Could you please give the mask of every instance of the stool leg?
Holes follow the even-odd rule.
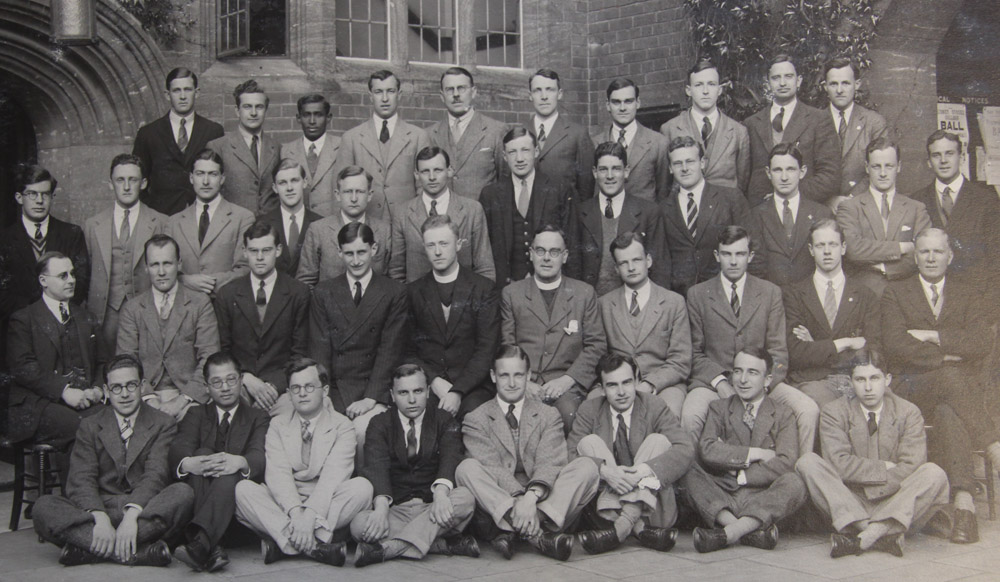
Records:
[[[13,495],[9,528],[12,532],[18,530],[24,493],[25,466],[24,459],[24,453],[21,449],[15,456],[15,475]]]
[[[987,497],[989,506],[989,520],[996,520],[995,491],[995,480],[996,476],[992,462],[988,456],[984,456],[987,493]]]

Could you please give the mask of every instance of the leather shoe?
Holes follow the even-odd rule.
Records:
[[[497,535],[491,542],[491,546],[505,559],[510,560],[513,556],[515,552],[515,543],[516,539],[514,534],[509,532]]]
[[[579,533],[577,537],[585,551],[589,554],[598,554],[610,551],[622,545],[614,529],[602,529],[600,530],[590,530]]]
[[[877,551],[888,553],[897,557],[903,557],[903,544],[904,536],[901,532],[890,536],[884,536],[876,541],[871,548]]]
[[[568,560],[572,552],[574,537],[573,535],[560,533],[542,533],[538,538],[538,548],[541,553],[546,556],[560,561],[564,561]]]
[[[265,565],[273,563],[285,557],[284,554],[277,544],[272,539],[266,537],[261,539],[261,549],[263,560]]]
[[[837,533],[831,534],[831,550],[830,554],[831,558],[838,558],[850,555],[861,555],[863,552],[860,545],[860,539],[855,536],[849,536]]]
[[[675,545],[678,533],[677,528],[665,528],[649,526],[647,525],[639,533],[637,537],[640,544],[644,547],[656,550],[662,552],[670,551]]]
[[[216,546],[210,554],[205,569],[205,571],[212,573],[224,569],[230,562],[227,554],[220,546]]]
[[[62,549],[58,562],[65,566],[74,566],[99,563],[105,559],[87,550],[67,543]]]
[[[725,548],[728,544],[727,536],[724,529],[718,528],[704,528],[696,527],[693,531],[694,548],[700,553],[707,553],[716,551]]]
[[[336,542],[332,543],[318,543],[315,549],[308,554],[308,557],[319,562],[333,566],[339,567],[343,566],[346,561],[346,544],[343,542]]]
[[[136,566],[148,566],[161,567],[168,566],[171,561],[171,554],[168,546],[165,541],[160,540],[139,549],[129,562],[129,565]]]
[[[364,567],[378,563],[383,563],[385,560],[385,549],[380,543],[373,543],[359,542],[357,547],[354,566],[358,568]]]
[[[195,544],[187,544],[176,547],[173,553],[173,557],[196,572],[201,572],[205,570],[208,562],[208,557],[203,548],[195,546]]]
[[[976,516],[972,511],[959,509],[955,511],[955,522],[950,541],[953,543],[974,543],[979,541],[979,536]]]
[[[462,556],[476,558],[480,557],[480,549],[474,536],[468,535],[463,535],[452,543],[448,543],[447,546],[449,553],[454,556]]]
[[[777,546],[779,534],[777,526],[773,524],[767,528],[760,528],[743,536],[739,542],[743,545],[766,550],[772,550]]]

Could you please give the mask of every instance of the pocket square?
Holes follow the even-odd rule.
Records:
[[[913,229],[910,226],[906,225],[902,225],[901,228],[902,231],[909,231]]]
[[[567,335],[572,335],[579,331],[579,325],[578,321],[574,319],[569,322],[568,326],[563,329]]]

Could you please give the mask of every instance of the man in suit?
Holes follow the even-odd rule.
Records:
[[[515,344],[506,343],[498,349],[490,375],[497,387],[497,398],[484,404],[465,418],[463,425],[464,443],[469,456],[456,469],[457,485],[471,490],[484,517],[478,520],[481,533],[505,559],[513,557],[515,540],[520,536],[546,556],[564,561],[571,555],[574,537],[563,532],[572,527],[578,516],[599,491],[598,467],[591,458],[581,458],[568,462],[567,447],[559,412],[526,395],[531,374],[529,355]]]
[[[591,170],[594,145],[591,140],[587,128],[573,122],[561,115],[557,107],[563,96],[559,74],[551,69],[541,68],[529,78],[529,97],[535,113],[530,124],[537,141],[537,168],[547,175],[567,183],[575,190],[575,199],[580,200],[592,197],[594,193],[594,181]],[[511,162],[507,153],[507,141],[505,136],[504,141],[505,154],[509,166]]]
[[[800,192],[801,180],[809,173],[809,168],[805,167],[803,154],[794,144],[780,143],[772,148],[766,172],[773,187],[773,194],[768,196],[744,217],[743,222],[756,245],[755,258],[750,269],[754,274],[782,288],[808,276],[814,270],[814,262],[807,248],[810,229],[814,221],[833,217],[832,213],[826,206],[803,197]]]
[[[475,111],[473,104],[477,91],[472,75],[467,69],[460,67],[449,67],[440,78],[441,98],[448,112],[446,119],[436,123],[427,130],[431,145],[441,148],[454,163],[451,187],[458,196],[478,200],[482,191],[487,185],[497,182],[505,171],[502,138],[508,129],[506,124]]]
[[[347,269],[345,274],[321,284],[314,289],[310,307],[310,353],[313,359],[329,367],[335,379],[335,387],[331,399],[335,410],[354,421],[360,452],[368,422],[375,415],[385,410],[388,402],[392,371],[402,361],[408,330],[408,303],[405,286],[372,270],[372,256],[375,251],[374,233],[368,225],[352,222],[342,228],[336,238]]]
[[[429,553],[479,557],[479,547],[474,537],[461,535],[473,515],[476,500],[468,489],[455,486],[455,470],[462,459],[461,429],[449,412],[428,405],[429,387],[423,370],[415,364],[405,364],[394,370],[392,391],[393,407],[374,418],[367,431],[365,465],[358,472],[373,485],[374,507],[360,512],[351,523],[352,536],[359,541],[355,566],[361,567],[398,558],[421,559]]]
[[[636,384],[639,392],[658,395],[676,417],[680,418],[686,393],[686,382],[691,370],[691,340],[687,309],[683,297],[650,281],[648,273],[653,260],[645,248],[645,238],[640,232],[622,232],[611,244],[611,254],[624,285],[598,298],[609,351],[636,359],[641,381]]]
[[[936,176],[934,182],[913,194],[912,199],[924,204],[929,214],[932,226],[944,230],[954,242],[955,258],[949,270],[956,279],[964,279],[970,284],[976,286],[991,297],[996,295],[996,281],[1000,280],[1000,269],[996,265],[995,257],[1000,256],[1000,230],[995,227],[1000,221],[1000,201],[995,190],[965,178],[960,171],[964,153],[960,138],[955,133],[939,130],[931,134],[927,140],[928,164]]]
[[[447,214],[428,218],[422,227],[424,245],[434,271],[407,286],[413,329],[408,343],[407,358],[421,365],[433,396],[432,402],[460,420],[467,414],[494,396],[496,392],[489,381],[489,368],[498,344],[500,328],[499,309],[499,294],[492,281],[461,267],[456,260],[463,242]]]
[[[824,87],[830,102],[829,111],[840,140],[841,152],[841,179],[839,191],[829,202],[832,210],[836,212],[836,206],[858,189],[861,193],[867,188],[868,178],[866,171],[866,147],[874,138],[888,138],[887,124],[883,116],[872,110],[855,103],[855,93],[860,88],[859,71],[853,60],[846,58],[833,58],[824,65]]]
[[[635,119],[640,105],[639,88],[632,79],[616,78],[609,85],[606,91],[607,99],[607,108],[612,122],[610,127],[591,136],[595,146],[608,142],[616,142],[627,150],[630,162],[628,175],[624,177],[625,187],[632,196],[655,202],[662,200],[668,193],[671,179],[667,153],[668,141],[663,135],[644,126]]]
[[[236,486],[236,518],[260,536],[264,564],[270,564],[288,555],[302,554],[327,565],[342,566],[346,559],[346,529],[356,515],[371,505],[372,485],[362,477],[353,477],[356,441],[352,423],[329,406],[329,377],[324,366],[307,358],[298,358],[289,363],[286,377],[293,408],[272,419],[265,438],[266,461],[264,484],[243,478]]]
[[[13,378],[8,395],[8,406],[5,412],[6,435],[13,443],[31,439],[62,447],[73,441],[82,414],[101,402],[103,394],[96,383],[104,349],[99,347],[99,329],[93,317],[87,310],[72,303],[76,284],[73,262],[61,253],[51,251],[42,255],[37,264],[36,278],[42,289],[42,299],[14,313],[9,325],[7,363]]]
[[[280,160],[280,144],[262,130],[269,104],[269,98],[255,80],[251,79],[236,86],[233,93],[236,104],[235,110],[239,123],[237,131],[210,141],[207,146],[221,156],[228,171],[227,181],[223,186],[225,199],[248,210],[254,214],[264,214],[278,207],[277,197],[272,187],[272,169]]]
[[[837,210],[837,220],[850,243],[846,255],[853,274],[880,298],[888,282],[908,278],[917,271],[913,260],[914,238],[931,225],[928,213],[923,203],[898,193],[896,189],[896,179],[900,169],[899,150],[896,144],[883,137],[871,142],[866,148],[867,168],[870,180],[869,190],[841,203]]]
[[[303,198],[308,185],[308,176],[306,167],[296,160],[284,157],[274,168],[272,175],[274,192],[278,195],[279,207],[265,214],[258,216],[258,220],[272,224],[279,236],[278,244],[282,246],[282,253],[278,256],[277,269],[295,278],[299,266],[301,254],[309,227],[322,219],[320,215],[307,208]]]
[[[86,245],[91,253],[90,263],[92,268],[88,296],[88,307],[101,326],[103,345],[109,349],[116,344],[119,315],[123,302],[151,288],[144,259],[144,243],[152,236],[163,232],[167,225],[167,217],[140,202],[140,192],[146,185],[141,161],[136,155],[120,154],[112,160],[110,174],[110,187],[114,196],[113,206],[86,220],[84,227]]]
[[[148,376],[148,386],[144,385],[142,397],[148,404],[180,420],[191,406],[207,402],[208,396],[201,372],[209,355],[219,351],[219,334],[217,320],[210,300],[206,295],[190,291],[179,284],[177,277],[178,270],[177,243],[168,236],[160,234],[152,236],[145,244],[146,267],[153,287],[125,303],[121,313],[116,352],[137,354]]]
[[[554,224],[567,231],[571,221],[576,219],[576,198],[570,183],[552,176],[536,168],[538,161],[538,147],[535,135],[522,126],[515,126],[503,136],[504,157],[510,170],[510,175],[504,175],[499,181],[484,188],[480,200],[484,209],[496,273],[497,288],[501,288],[514,281],[523,279],[531,273],[530,243],[534,233],[545,224]]]
[[[688,471],[695,457],[691,436],[681,427],[679,420],[664,403],[650,394],[638,391],[641,376],[638,364],[631,356],[610,352],[602,356],[597,366],[603,396],[586,401],[581,407],[568,441],[570,457],[591,457],[598,466],[602,482],[606,485],[596,499],[594,508],[606,527],[580,533],[580,542],[588,553],[602,553],[617,548],[629,535],[635,535],[642,546],[664,552],[671,550],[676,543],[677,529],[672,527],[678,517],[673,485]]]
[[[533,274],[531,278],[515,281],[503,289],[501,303],[501,338],[503,343],[518,345],[537,363],[528,385],[530,395],[556,407],[560,411],[567,434],[572,425],[576,410],[589,392],[596,378],[594,367],[601,354],[607,351],[604,327],[601,323],[596,294],[591,286],[578,280],[563,276],[562,269],[568,258],[565,234],[555,226],[547,225],[537,232],[532,243]]]
[[[799,449],[804,452],[813,450],[819,413],[817,404],[805,394],[783,382],[787,372],[788,358],[785,316],[780,288],[750,274],[746,271],[754,256],[751,237],[743,227],[728,226],[720,233],[716,255],[721,267],[720,276],[689,288],[687,298],[692,344],[692,372],[682,414],[682,424],[692,432],[696,439],[701,435],[710,403],[735,395],[730,365],[737,353],[747,345],[767,351],[774,364],[768,366],[770,398],[792,409],[799,432]]]
[[[692,136],[674,137],[669,145],[669,161],[675,184],[666,200],[661,203],[661,211],[665,220],[666,244],[670,255],[671,275],[669,288],[683,296],[691,286],[719,276],[719,264],[714,255],[719,234],[726,226],[738,224],[748,210],[746,199],[738,190],[706,182],[703,173],[707,163],[703,148]]]
[[[303,197],[305,209],[321,216],[329,216],[335,214],[339,208],[334,192],[336,188],[336,172],[335,167],[339,162],[339,152],[341,145],[341,138],[327,133],[329,122],[332,117],[330,104],[322,94],[308,94],[297,99],[297,109],[296,120],[300,125],[303,134],[301,139],[297,138],[281,145],[280,156],[282,160],[288,158],[297,162],[306,172],[305,180],[307,184]]]
[[[259,221],[250,227],[243,235],[246,256],[251,270],[250,274],[230,282],[217,293],[214,304],[218,324],[221,349],[232,354],[242,372],[241,381],[251,404],[266,411],[277,412],[274,407],[279,397],[286,392],[284,367],[292,357],[308,355],[308,323],[310,292],[306,285],[276,269],[276,263],[284,249],[273,224]]]
[[[1000,432],[988,414],[997,405],[995,392],[983,384],[982,374],[990,349],[989,318],[983,316],[981,297],[977,297],[977,290],[947,276],[948,267],[953,258],[948,235],[940,229],[930,228],[918,235],[915,242],[918,275],[889,285],[881,301],[882,337],[894,378],[893,392],[917,405],[936,430],[932,433],[930,460],[942,466],[947,472],[956,511],[951,541],[957,543],[971,543],[979,540],[972,493],[977,490],[973,474],[973,448],[985,451],[991,462],[1000,463]]]
[[[199,91],[197,74],[186,68],[180,67],[171,70],[166,77],[164,94],[171,108],[166,115],[140,128],[136,135],[132,153],[140,158],[148,178],[148,185],[141,197],[142,202],[150,208],[169,216],[177,213],[195,201],[194,191],[188,177],[195,155],[207,146],[209,142],[223,136],[224,130],[221,125],[196,113],[195,106]]]
[[[167,232],[176,242],[180,249],[181,284],[192,290],[211,295],[218,291],[225,284],[246,274],[248,270],[243,250],[240,244],[242,235],[255,220],[252,212],[225,199],[221,194],[221,189],[226,180],[225,169],[222,157],[212,149],[206,149],[198,154],[191,170],[190,179],[195,188],[197,202],[169,219]]]
[[[778,54],[770,62],[767,78],[767,82],[774,97],[771,105],[744,120],[750,138],[751,174],[747,196],[751,207],[759,203],[771,190],[771,184],[765,172],[772,148],[779,143],[795,144],[803,154],[803,165],[809,168],[809,175],[799,184],[803,197],[823,204],[840,192],[840,160],[838,135],[828,114],[798,101],[797,94],[802,82],[802,77],[797,71],[796,65],[788,55]]]
[[[912,527],[917,530],[936,506],[949,503],[947,475],[939,466],[928,462],[924,419],[917,407],[887,389],[892,379],[879,352],[867,348],[854,358],[851,379],[855,401],[846,395],[822,407],[820,434],[823,457],[809,451],[796,462],[796,471],[802,477],[816,506],[831,519],[835,532],[831,537],[831,558],[860,554],[871,549],[888,552],[902,558],[903,534]]]
[[[719,110],[717,104],[722,90],[718,68],[710,60],[699,60],[688,72],[685,94],[691,99],[691,107],[660,126],[660,131],[667,139],[668,146],[678,137],[689,137],[698,144],[704,160],[702,173],[708,183],[730,189],[738,190],[741,194],[747,191],[751,171],[749,135],[745,127]],[[675,171],[673,178],[678,179]]]
[[[642,198],[631,191],[626,192],[628,178],[630,174],[629,158],[624,147],[617,142],[606,142],[596,146],[592,171],[598,186],[598,195],[578,205],[576,220],[572,221],[568,244],[571,251],[566,273],[594,287],[600,296],[621,285],[614,260],[610,253],[610,244],[621,232],[641,232],[647,241],[647,251],[653,258],[651,278],[661,285],[669,285],[671,267],[669,253],[666,248],[665,226],[658,206],[650,200]]]
[[[339,205],[339,211],[317,222],[305,235],[296,278],[313,288],[319,282],[336,278],[344,274],[347,268],[337,243],[337,235],[344,226],[353,222],[366,224],[373,230],[375,238],[372,262],[373,270],[380,274],[387,274],[391,247],[391,228],[389,220],[369,215],[367,210],[373,195],[372,190],[373,176],[360,166],[347,166],[338,172],[337,187],[334,192]]]
[[[172,418],[142,403],[139,390],[143,377],[141,364],[134,356],[123,354],[114,357],[108,364],[103,391],[110,404],[81,423],[72,453],[66,496],[46,495],[37,500],[33,513],[34,528],[40,537],[63,548],[58,562],[66,566],[95,563],[108,560],[127,565],[166,566],[172,559],[165,539],[170,539],[191,517],[194,494],[185,483],[169,484],[168,449],[178,430]]]
[[[821,407],[841,396],[849,396],[852,392],[850,376],[853,357],[863,348],[873,348],[880,342],[881,332],[878,299],[871,290],[853,278],[847,278],[842,268],[842,259],[847,247],[843,232],[835,220],[828,218],[815,221],[809,231],[808,248],[815,265],[813,275],[783,288],[783,302],[785,307],[789,361],[788,381],[813,399]]]
[[[203,371],[212,404],[196,408],[179,423],[178,433],[169,448],[168,465],[177,479],[187,484],[194,491],[194,516],[184,529],[185,543],[174,550],[174,556],[195,571],[215,572],[225,567],[230,562],[219,544],[232,521],[236,509],[235,488],[240,481],[247,479],[260,483],[264,477],[265,455],[265,437],[270,418],[264,411],[241,404],[240,397],[241,374],[238,361],[226,351],[209,355]]]
[[[454,174],[450,166],[450,158],[445,150],[435,146],[429,146],[417,152],[415,176],[420,186],[419,195],[400,205],[392,217],[392,229],[391,255],[389,259],[389,276],[401,282],[413,282],[431,271],[432,267],[423,246],[421,227],[429,216],[448,215],[458,230],[461,239],[466,242],[459,254],[459,264],[493,281],[497,280],[483,206],[476,200],[454,195],[449,185]]]
[[[697,445],[699,461],[682,479],[688,501],[708,527],[695,527],[693,534],[695,549],[700,553],[714,552],[736,543],[767,550],[775,549],[778,539],[777,522],[795,512],[809,498],[805,485],[794,471],[794,464],[798,456],[797,433],[793,411],[768,395],[767,388],[772,382],[773,360],[767,351],[750,344],[737,351],[732,367],[734,395],[711,403],[705,426]]]
[[[402,120],[398,114],[401,81],[392,71],[380,70],[371,74],[368,80],[368,90],[373,112],[372,117],[344,133],[339,163],[341,167],[348,165],[361,166],[375,178],[372,188],[373,195],[368,214],[391,221],[414,196],[419,187],[419,181],[415,181],[415,155],[431,143],[425,130]]]

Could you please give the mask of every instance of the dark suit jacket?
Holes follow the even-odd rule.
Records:
[[[804,156],[804,165],[809,170],[800,185],[800,192],[804,197],[821,203],[838,194],[841,180],[840,159],[840,141],[829,112],[816,109],[798,100],[782,136],[782,142],[796,144]],[[769,162],[769,154],[774,145],[770,115],[771,105],[769,104],[760,111],[743,121],[749,132],[751,160],[751,174],[748,198],[751,206],[757,205],[773,188],[765,172]]]
[[[169,483],[168,452],[171,443],[177,433],[177,427],[172,417],[141,403],[126,453],[123,447],[118,423],[114,410],[109,406],[81,421],[72,452],[66,494],[79,508],[88,511],[106,511],[103,499],[112,496],[126,496],[126,501],[143,507]]]
[[[168,114],[140,128],[136,135],[132,153],[143,161],[148,176],[148,188],[142,193],[141,201],[151,208],[169,216],[178,213],[195,200],[195,194],[190,181],[191,166],[195,157],[210,141],[223,136],[224,131],[222,126],[196,113],[193,128],[189,128],[189,142],[183,153],[177,146]]]
[[[451,390],[463,396],[481,386],[489,386],[489,374],[500,337],[499,296],[492,281],[460,267],[455,283],[449,317],[446,323],[433,272],[407,285],[412,326],[408,350],[408,359],[412,358],[424,368],[429,383],[440,376],[454,385]]]
[[[404,285],[374,272],[360,304],[356,308],[346,275],[319,284],[315,287],[310,308],[310,353],[312,358],[328,367],[331,374],[331,399],[337,411],[343,413],[351,403],[366,398],[371,398],[379,402],[388,403],[392,372],[403,359],[407,332],[408,302]]]
[[[452,143],[450,125],[450,116],[426,129],[431,145],[440,147],[449,153],[450,165],[454,173],[451,184],[451,192],[477,201],[484,187],[497,181],[508,170],[503,155],[502,139],[508,128],[507,124],[475,111],[457,144]]]
[[[514,249],[513,215],[517,212],[512,177],[504,176],[499,181],[484,188],[481,195],[480,202],[484,209],[491,245],[496,273],[497,288],[501,288],[511,282],[511,262],[515,253],[528,252],[528,249]],[[570,223],[576,219],[576,203],[570,183],[553,177],[540,171],[536,171],[532,187],[528,216],[531,220],[527,237],[531,238],[538,229],[547,224],[557,225],[566,232],[570,230]]]
[[[745,406],[737,394],[726,399],[716,400],[710,403],[705,425],[698,446],[699,457],[704,468],[715,475],[724,475],[731,471],[744,470],[748,487],[765,487],[783,475],[794,471],[794,465],[798,457],[798,431],[794,414],[786,405],[776,402],[767,395],[760,404],[752,432],[742,420]],[[769,461],[746,464],[749,447],[754,447],[775,450],[776,456]],[[727,476],[734,482],[736,478]]]
[[[767,198],[751,210],[743,221],[753,242],[754,257],[749,266],[750,272],[781,287],[800,280],[814,273],[815,263],[808,249],[809,231],[814,221],[824,218],[833,218],[833,214],[826,206],[804,198],[800,194],[798,212],[794,219],[793,235],[790,241],[786,236],[783,224],[772,197]]]
[[[0,278],[0,319],[5,320],[16,311],[29,305],[41,298],[42,292],[36,273],[36,260],[28,234],[19,215],[15,223],[0,231],[0,251],[6,271]],[[76,273],[76,283],[73,301],[81,305],[86,300],[89,287],[90,264],[88,251],[82,229],[77,225],[59,220],[50,215],[46,240],[46,251],[59,251],[72,260]]]
[[[660,208],[665,220],[666,243],[670,256],[671,276],[669,288],[684,296],[690,287],[718,275],[721,270],[713,252],[718,248],[718,235],[726,226],[738,224],[748,210],[746,198],[737,190],[716,185],[706,182],[696,221],[696,236],[692,238],[678,200],[680,191],[676,186],[665,201],[661,203]]]
[[[841,180],[839,195],[846,196],[859,185],[863,188],[867,188],[868,180],[866,169],[866,148],[871,141],[879,137],[885,137],[887,133],[887,125],[885,119],[878,113],[855,103],[850,117],[847,121],[847,128],[844,139],[841,145],[842,165]],[[829,107],[821,109],[825,115],[832,120],[832,114]],[[838,128],[835,122],[834,129]]]
[[[14,378],[8,395],[10,407],[19,406],[32,407],[37,413],[30,415],[34,423],[30,426],[9,426],[7,436],[14,442],[30,437],[36,430],[42,409],[51,403],[61,402],[62,392],[68,381],[65,375],[71,371],[62,367],[60,337],[62,330],[61,324],[49,310],[42,299],[30,305],[16,312],[11,318],[9,325],[7,363]],[[85,309],[71,303],[69,308],[71,316],[76,322],[80,350],[84,364],[84,378],[88,388],[96,382],[102,382],[99,357],[104,353],[103,347],[99,346],[99,327],[94,317]]]
[[[306,233],[312,223],[320,220],[324,217],[306,208],[302,223],[299,227],[300,231],[295,249],[289,248],[286,237],[280,207],[257,217],[257,221],[273,224],[279,234],[279,242],[282,246],[282,252],[277,261],[277,269],[295,278],[298,269],[299,261]]]
[[[566,266],[566,275],[579,279],[594,287],[598,282],[604,250],[602,221],[604,209],[600,207],[600,197],[596,195],[577,206],[577,219],[571,223],[567,244],[569,256]],[[653,259],[649,274],[651,280],[664,287],[669,286],[671,273],[670,255],[666,245],[666,228],[659,207],[653,202],[638,197],[626,192],[622,208],[618,221],[618,234],[635,230],[644,234],[646,242],[646,251]]]
[[[176,476],[181,461],[188,457],[207,455],[223,452],[244,457],[247,461],[249,469],[249,479],[259,483],[264,479],[265,459],[265,438],[270,419],[266,411],[242,403],[231,417],[229,432],[222,450],[216,450],[216,436],[219,422],[216,405],[210,402],[208,404],[191,408],[178,424],[178,433],[169,447],[168,466],[172,476]]]
[[[308,356],[308,319],[310,299],[309,288],[304,284],[279,271],[262,324],[259,319],[250,274],[226,284],[215,297],[214,305],[219,327],[220,349],[231,352],[239,363],[242,370],[253,374],[262,380],[272,384],[283,394],[287,383],[284,367],[293,355]]]
[[[702,140],[701,131],[701,123],[696,124],[691,114],[692,109],[687,109],[661,125],[660,131],[667,139],[668,143],[677,137],[689,136],[701,145],[704,151],[705,169],[703,173],[707,182],[727,188],[738,189],[741,193],[747,191],[750,175],[750,147],[747,129],[741,124],[720,111],[717,127],[713,128],[707,142]]]
[[[786,318],[787,339],[790,359],[788,377],[791,382],[796,383],[819,380],[833,373],[850,374],[850,362],[855,352],[851,349],[838,354],[832,340],[850,337],[864,337],[868,347],[877,346],[881,339],[879,300],[869,288],[848,276],[846,280],[835,320],[832,329],[826,317],[821,299],[817,294],[813,279],[809,276],[784,288],[783,295]],[[809,342],[800,341],[791,331],[801,325],[808,329],[814,340]]]
[[[463,450],[461,428],[450,413],[433,406],[427,407],[420,423],[421,429],[417,456],[413,461],[407,460],[406,432],[402,426],[398,410],[395,406],[371,419],[367,429],[364,447],[364,465],[358,472],[372,483],[375,496],[390,495],[395,506],[415,498],[428,502],[433,500],[431,486],[436,479],[445,479],[455,484],[455,469],[463,458]]]
[[[262,132],[259,145],[259,163],[253,160],[250,150],[239,129],[210,142],[207,147],[214,149],[224,160],[226,181],[222,186],[222,195],[227,201],[245,208],[255,215],[266,213],[277,208],[280,204],[277,195],[272,188],[273,181],[272,170],[279,163],[281,144],[267,131]]]
[[[595,182],[592,170],[593,162],[594,145],[586,128],[569,120],[565,114],[560,113],[553,125],[551,132],[546,137],[536,161],[536,168],[546,174],[571,185],[575,191],[577,200],[587,199],[593,196]],[[534,130],[534,116],[524,124]]]

